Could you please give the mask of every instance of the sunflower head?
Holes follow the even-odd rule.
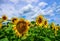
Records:
[[[21,37],[19,36],[24,35],[27,31],[28,33],[29,25],[28,27],[29,24],[30,23],[26,21],[22,19],[23,20],[20,19],[16,25],[16,27],[14,27],[15,31],[17,35],[17,36]]]
[[[36,24],[41,26],[43,23],[43,17],[44,16],[40,15],[36,18]]]
[[[44,25],[47,25],[48,23],[48,21],[46,19],[44,22]]]
[[[7,20],[7,16],[5,15],[2,16],[3,21]]]
[[[46,27],[47,29],[48,25],[48,21],[46,19],[44,22],[44,27]]]
[[[12,20],[11,20],[13,24],[17,24],[18,20],[18,18],[12,18]]]

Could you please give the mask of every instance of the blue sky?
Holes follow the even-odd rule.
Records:
[[[13,17],[22,17],[31,21],[34,20],[35,20],[36,16],[40,15],[44,15],[44,17],[48,19],[49,22],[54,22],[60,24],[60,0],[0,0],[0,17],[5,14],[7,15],[9,19]]]

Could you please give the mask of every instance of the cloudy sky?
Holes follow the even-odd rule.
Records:
[[[45,16],[44,17],[48,19],[49,22],[54,22],[60,24],[60,0],[0,0],[0,17],[5,14],[7,15],[9,19],[12,17],[22,17],[31,21],[32,20],[34,20],[36,16],[41,15],[41,14]]]

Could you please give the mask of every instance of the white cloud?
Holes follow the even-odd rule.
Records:
[[[51,6],[48,10],[48,8],[44,10],[46,16],[47,15],[54,16],[54,11],[55,10],[51,9]]]
[[[17,16],[15,17],[20,17],[25,15],[26,16],[26,20],[28,16],[28,18],[32,17],[28,15],[30,15],[34,12],[31,12],[33,7],[31,4],[29,4],[25,6],[18,10],[16,10],[15,6],[10,4],[2,4],[0,7],[2,10],[0,11],[0,15],[4,15],[4,14],[8,16],[9,20],[11,17]],[[27,13],[24,13],[25,12]]]
[[[27,5],[18,10],[19,13],[24,14],[24,12],[27,12],[29,13],[30,12],[30,8],[31,9],[34,7],[30,4]],[[28,12],[28,11],[29,11],[29,12]]]
[[[20,1],[18,0],[8,0],[16,4]]]
[[[43,15],[47,15],[54,16],[54,12],[53,14],[54,10],[52,8],[51,10],[51,6],[49,9],[43,9],[43,10],[40,8],[38,9],[34,16],[31,17],[33,18],[37,16],[42,14]]]
[[[55,2],[50,6],[49,6],[44,9],[40,9],[42,8],[37,7],[38,9],[35,8],[34,11],[36,10],[36,13],[31,17],[34,18],[39,15],[41,14],[44,15],[50,15],[47,17],[51,16],[49,17],[55,16],[54,11],[56,10],[56,6],[57,7]],[[50,20],[52,18],[47,18]]]
[[[14,7],[13,5],[9,4],[2,4],[0,7],[2,9],[0,13],[2,15],[6,14],[4,15],[6,15],[10,18],[16,15],[17,16],[19,15],[17,14],[18,12]]]
[[[27,5],[22,8],[22,10],[26,10],[30,8],[32,8],[34,7],[30,4]]]
[[[56,10],[57,14],[60,14],[60,8]]]
[[[44,7],[49,4],[45,2],[40,2],[38,5],[43,8]]]
[[[33,19],[37,16],[41,14],[43,15],[47,15],[54,16],[54,12],[53,14],[55,7],[49,6],[46,8],[42,10],[39,6],[35,6],[35,7],[30,4],[26,6],[20,11],[22,12],[31,10],[31,11],[25,14],[22,14],[26,16],[27,19],[27,16],[29,20],[29,18],[33,18]],[[30,9],[29,10],[29,8],[30,8]]]
[[[2,11],[2,13],[6,13],[9,17],[9,15],[15,16],[22,15],[28,16],[26,17],[31,16],[28,18],[32,17],[30,18],[35,18],[36,16],[40,14],[45,15],[52,15],[50,16],[55,15],[51,13],[53,13],[53,9],[49,6],[45,9],[42,10],[39,6],[35,6],[37,7],[30,5],[32,4],[29,4],[21,8],[21,10],[19,7],[19,10],[16,10],[14,6],[15,5],[7,4],[3,4],[1,5]],[[23,13],[26,12],[28,13]],[[42,2],[41,3],[42,5]],[[20,14],[19,15],[19,13],[20,13]]]
[[[1,4],[2,3],[3,4],[4,3],[8,3],[6,4],[12,3],[16,4],[19,3],[20,0],[2,0]]]
[[[58,14],[60,14],[60,6],[59,4],[56,8],[57,15]]]
[[[60,8],[56,10],[56,12],[60,11]]]
[[[33,2],[37,3],[39,1],[37,0],[21,0],[27,2],[28,3],[32,3]]]
[[[29,3],[30,4],[34,2],[35,3],[36,3],[40,0],[3,0],[4,3],[10,3],[11,2],[15,4],[22,2]]]
[[[55,8],[59,9],[60,7],[60,5]]]

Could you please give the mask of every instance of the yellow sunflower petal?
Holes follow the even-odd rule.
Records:
[[[16,18],[12,18],[12,20],[11,20],[13,24],[17,24],[18,20],[18,18],[14,17]]]

